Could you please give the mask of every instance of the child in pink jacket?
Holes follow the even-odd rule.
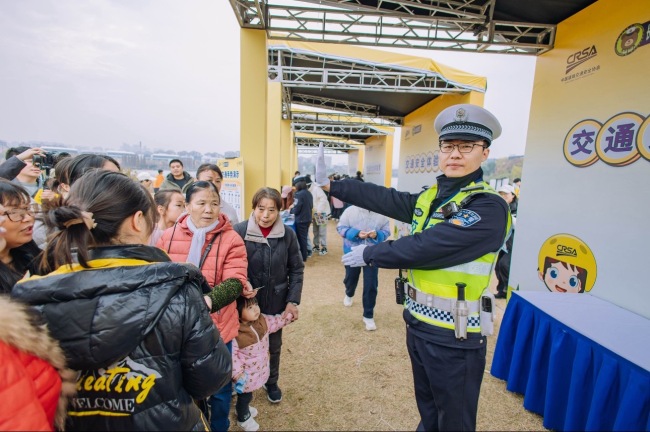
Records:
[[[256,298],[247,299],[242,296],[237,299],[237,307],[240,325],[237,337],[233,340],[232,351],[233,362],[232,371],[235,388],[238,394],[236,406],[238,425],[246,431],[257,431],[260,427],[254,418],[257,414],[257,410],[249,405],[252,399],[252,392],[262,387],[270,375],[269,334],[277,331],[291,322],[293,317],[289,312],[281,315],[267,315],[261,314]]]

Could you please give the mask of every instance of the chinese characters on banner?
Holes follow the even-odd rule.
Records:
[[[233,158],[231,159],[221,159],[217,160],[217,164],[222,171],[223,179],[220,194],[222,199],[232,205],[237,213],[239,220],[244,220],[242,212],[243,207],[242,202],[244,194],[244,185],[243,158]]]
[[[566,160],[573,165],[579,167],[587,167],[600,160],[611,166],[625,166],[637,161],[641,156],[650,162],[650,116],[646,118],[634,112],[623,112],[613,116],[603,124],[596,120],[590,119],[581,120],[569,130],[564,141],[563,149]]]

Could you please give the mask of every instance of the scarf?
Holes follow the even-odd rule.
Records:
[[[218,219],[212,224],[206,227],[201,228],[197,228],[189,215],[186,220],[189,230],[193,233],[189,252],[186,261],[195,265],[198,267],[200,264],[202,250],[206,240],[206,234],[216,228],[219,223]]]

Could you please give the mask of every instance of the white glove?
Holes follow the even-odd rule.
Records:
[[[330,182],[326,174],[326,168],[324,150],[324,146],[322,142],[319,145],[315,173],[315,181],[318,186],[325,187],[329,186]]]
[[[364,250],[368,245],[360,245],[352,248],[350,252],[342,256],[342,263],[347,266],[354,267],[360,267],[368,265],[363,258],[363,254]]]

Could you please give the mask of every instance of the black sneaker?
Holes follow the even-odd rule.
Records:
[[[320,247],[318,246],[313,246],[313,251],[319,251],[320,249]]]
[[[272,403],[277,403],[281,402],[282,398],[282,392],[278,385],[276,384],[266,384],[268,385],[264,385],[264,387],[267,392],[267,396],[268,400]]]
[[[323,256],[321,255],[326,255],[328,252],[326,247],[324,247],[320,250],[320,255]]]

